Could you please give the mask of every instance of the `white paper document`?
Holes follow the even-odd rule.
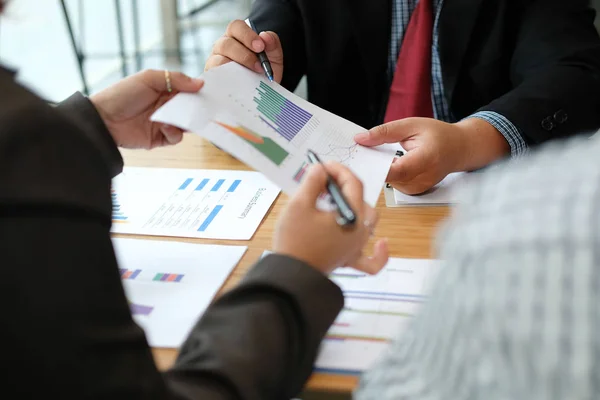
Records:
[[[365,201],[374,207],[380,194],[395,152],[395,146],[388,145],[372,148],[357,146],[352,137],[365,129],[307,102],[275,83],[268,81],[263,75],[251,71],[235,63],[229,63],[220,67],[209,70],[204,74],[205,86],[198,94],[179,94],[163,106],[152,116],[152,120],[174,125],[204,137],[250,166],[263,173],[290,196],[295,192],[308,166],[306,155],[308,148],[318,154],[323,161],[334,160],[348,166],[363,181]]]
[[[112,188],[113,214],[112,233],[242,240],[250,240],[281,190],[260,173],[247,171],[142,168],[126,167],[122,173],[113,179]]]
[[[119,265],[119,271],[134,319],[144,330],[150,345],[156,347],[178,348],[183,342],[191,329],[209,305],[245,252],[247,248],[243,246],[204,245],[178,242],[114,238],[113,243]]]
[[[395,202],[398,205],[447,205],[456,203],[456,196],[461,187],[468,183],[470,173],[461,172],[456,173],[451,173],[443,180],[428,191],[419,195],[407,195],[393,188]]]
[[[441,265],[439,260],[408,259],[391,258],[388,264],[379,274],[372,276],[347,268],[335,270],[329,277],[344,291],[345,304],[343,309],[325,337],[315,364],[315,370],[338,374],[359,374],[371,367],[389,344],[390,340],[398,337],[408,325],[426,299],[433,281],[437,275]]]
[[[357,375],[370,368],[388,346],[391,340],[399,336],[408,325],[421,306],[426,301],[432,285],[441,269],[441,261],[430,259],[414,259],[390,258],[389,262],[379,274],[372,276],[350,268],[338,268],[330,275],[330,279],[338,285],[344,293],[345,305],[323,340],[315,365],[315,370],[328,373]],[[271,252],[265,251],[262,258]]]

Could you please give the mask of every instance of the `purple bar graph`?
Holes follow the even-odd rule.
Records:
[[[312,115],[292,102],[276,91],[267,84],[261,81],[257,90],[257,97],[254,98],[254,102],[257,103],[257,109],[262,115],[260,118],[279,134],[288,141],[293,140],[298,133],[302,130],[312,117]]]
[[[131,303],[130,304],[130,309],[133,315],[145,315],[145,316],[149,315],[153,311],[154,307],[150,306],[142,305]]]

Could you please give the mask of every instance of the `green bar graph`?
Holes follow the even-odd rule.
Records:
[[[257,103],[257,109],[261,114],[260,119],[268,125],[280,135],[284,138],[289,141],[293,140],[298,133],[302,130],[312,117],[312,115],[286,98],[264,82],[260,82],[259,87],[255,88],[258,96],[254,98],[254,102]]]

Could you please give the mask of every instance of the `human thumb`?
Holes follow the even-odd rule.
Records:
[[[412,123],[411,119],[406,119],[404,120],[400,120],[387,123],[377,126],[366,132],[355,135],[354,139],[358,144],[369,147],[376,146],[387,143],[394,143],[403,141],[415,134],[412,128]]]

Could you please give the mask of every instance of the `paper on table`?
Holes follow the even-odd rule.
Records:
[[[365,202],[375,206],[395,152],[395,146],[386,145],[371,149],[359,146],[353,140],[354,134],[365,131],[362,127],[343,119],[304,100],[275,83],[268,81],[263,75],[251,71],[235,63],[229,63],[220,67],[212,69],[204,74],[205,86],[198,94],[179,94],[162,107],[152,116],[152,120],[175,125],[204,137],[257,170],[263,173],[290,196],[295,192],[307,168],[306,150],[311,148],[324,160],[335,160],[348,166],[363,181]]]
[[[178,169],[144,168],[127,167],[113,181],[112,197],[113,203],[113,219],[112,232],[117,233],[240,240],[250,239],[279,193],[279,189],[261,174],[249,171],[234,171]]]
[[[449,174],[447,177],[431,189],[425,193],[420,195],[407,195],[395,189],[394,190],[394,197],[397,205],[440,205],[456,203],[456,194],[458,189],[468,181],[468,173],[460,172]]]
[[[390,341],[402,333],[427,298],[433,283],[441,267],[441,260],[391,258],[385,268],[377,275],[371,276],[350,268],[338,268],[329,277],[342,289],[345,299],[345,305],[325,337],[315,364],[315,369],[319,371],[340,374],[359,374],[370,367],[388,346]],[[268,255],[270,251],[265,251],[262,256]]]
[[[375,276],[366,275],[350,269],[339,269],[330,275],[331,279],[341,287],[345,297],[345,306],[326,335],[315,364],[316,370],[333,373],[350,374],[359,374],[371,367],[393,339],[397,337],[411,323],[412,319],[427,298],[430,287],[438,272],[441,264],[439,260],[425,260],[392,258],[384,269]]]
[[[113,242],[122,280],[134,319],[144,329],[150,346],[176,348],[180,346],[200,316],[206,309],[248,247],[243,246],[200,245],[187,243],[114,238]]]

